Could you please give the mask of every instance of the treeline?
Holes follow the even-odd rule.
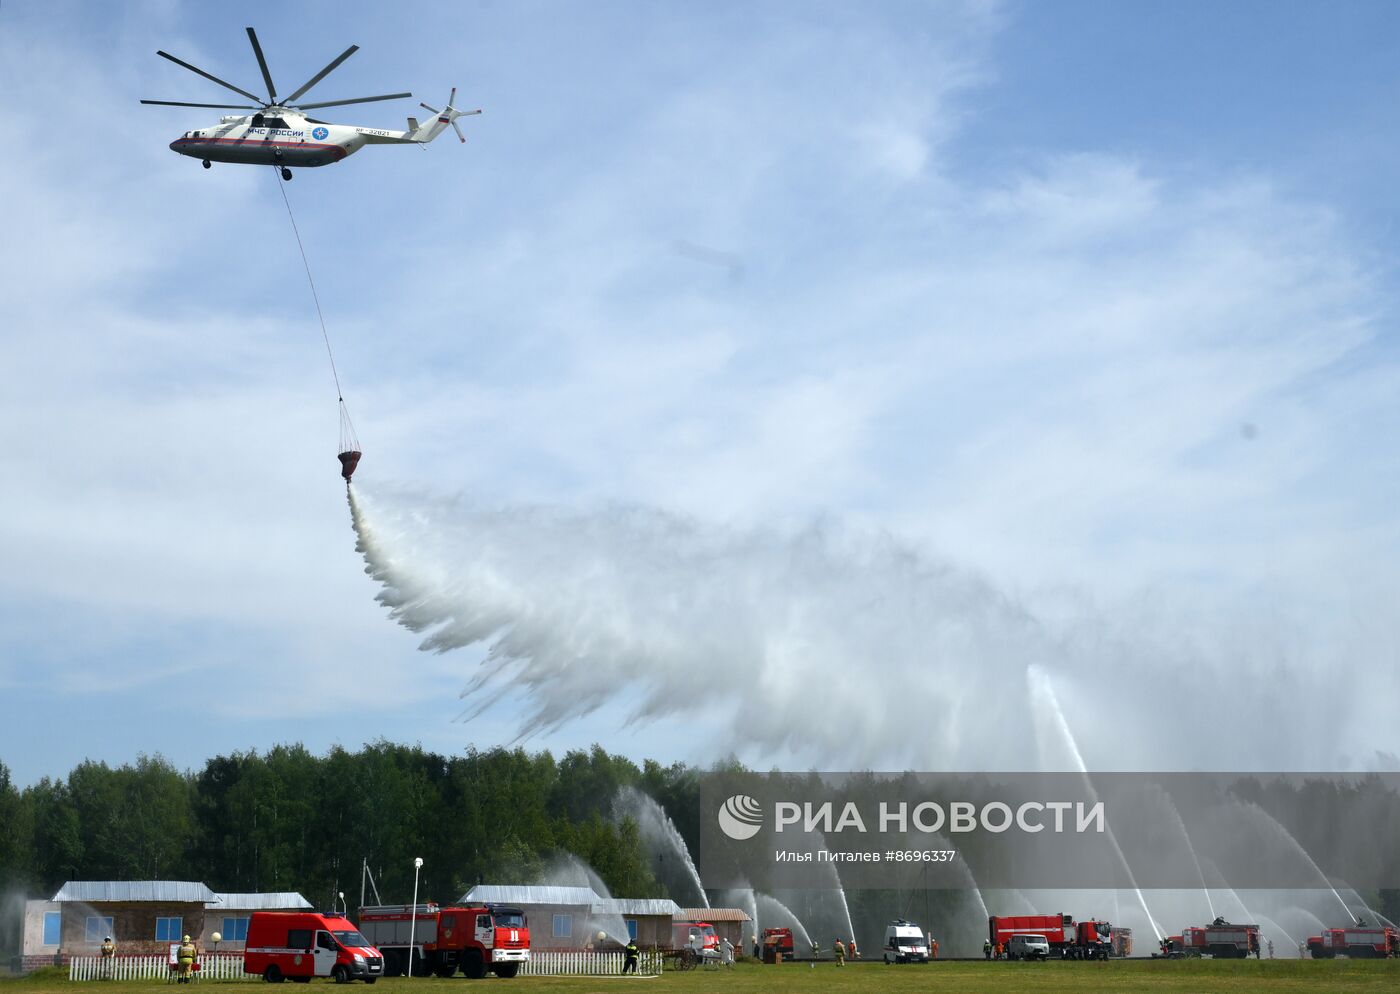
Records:
[[[633,821],[612,817],[611,806],[620,786],[636,786],[672,811],[696,811],[697,771],[681,765],[637,764],[596,747],[555,759],[551,753],[497,748],[448,757],[421,748],[380,741],[352,753],[338,747],[319,757],[299,744],[212,758],[197,772],[182,772],[157,755],[118,767],[86,760],[61,780],[46,778],[19,791],[0,762],[0,888],[46,896],[68,879],[186,879],[203,881],[216,891],[299,891],[317,906],[328,905],[338,889],[352,905],[359,899],[361,860],[367,857],[384,901],[407,902],[412,894],[415,856],[425,859],[419,880],[419,899],[453,900],[479,882],[520,882],[534,879],[565,851],[587,861],[614,893],[637,897],[664,896]]]

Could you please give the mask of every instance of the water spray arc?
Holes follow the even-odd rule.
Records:
[[[627,816],[634,819],[643,838],[656,855],[670,860],[669,865],[680,868],[689,887],[693,888],[696,907],[710,907],[710,902],[686,842],[667,813],[653,798],[628,785],[620,789],[613,805],[615,817]]]
[[[1061,709],[1049,677],[1039,666],[1033,664],[1027,668],[1027,676],[1032,700],[1048,711],[1049,727],[1068,750],[1076,771],[1082,775],[1091,797],[1097,798],[1089,778],[1088,770]],[[1129,883],[1159,942],[1164,937],[1164,933],[1148,907],[1142,890],[1137,885],[1131,869],[1113,832],[1112,827],[1108,826],[1105,833],[1116,856],[1128,877]]]

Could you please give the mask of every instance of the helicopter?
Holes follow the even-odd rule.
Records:
[[[250,114],[223,116],[216,126],[186,132],[169,145],[174,152],[202,160],[203,167],[208,170],[213,162],[271,165],[279,167],[283,180],[292,180],[291,166],[318,167],[338,162],[369,144],[427,144],[451,125],[462,143],[466,140],[456,119],[482,113],[478,110],[464,111],[455,110],[456,87],[452,89],[447,105],[440,111],[424,103],[420,105],[435,116],[426,125],[409,116],[407,131],[397,131],[336,124],[307,117],[306,110],[412,97],[408,92],[360,98],[300,104],[296,102],[355,52],[359,46],[352,45],[288,96],[279,98],[255,30],[247,26],[246,30],[267,88],[267,100],[161,50],[156,54],[252,101],[255,105],[230,105],[142,99],[141,104],[254,111]]]

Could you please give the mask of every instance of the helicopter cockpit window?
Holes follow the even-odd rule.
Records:
[[[264,127],[270,129],[287,129],[288,126],[284,119],[273,117],[265,117],[261,119],[261,123],[254,123],[258,127]],[[255,122],[259,119],[255,118]]]

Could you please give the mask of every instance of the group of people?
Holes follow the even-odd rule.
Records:
[[[177,983],[188,983],[193,979],[198,957],[197,947],[189,935],[184,935],[181,943],[176,951],[174,967]],[[111,935],[106,935],[100,949],[101,965],[100,978],[104,980],[114,980],[116,947]]]

